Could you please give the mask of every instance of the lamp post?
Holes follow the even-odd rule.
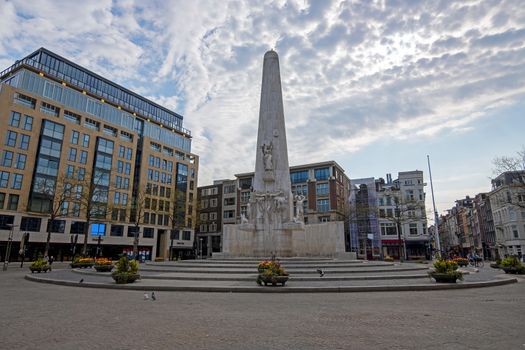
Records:
[[[200,259],[202,259],[203,253],[203,243],[202,245],[203,241],[203,238],[201,238],[203,237],[199,238],[199,245]]]
[[[10,229],[10,231],[7,245],[6,249],[6,253],[3,266],[3,271],[6,271],[8,267],[9,263],[10,254],[13,238],[14,228],[19,226],[11,224],[6,224]]]

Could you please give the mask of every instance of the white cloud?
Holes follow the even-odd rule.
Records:
[[[231,177],[236,173],[253,169],[263,53],[274,46],[280,57],[290,158],[294,164],[315,160],[337,159],[338,155],[358,151],[387,135],[402,142],[409,135],[413,138],[438,138],[451,133],[469,133],[488,112],[500,106],[510,106],[525,98],[525,10],[520,1],[399,2],[301,1],[152,1],[142,2],[105,0],[79,3],[68,1],[0,1],[0,11],[5,19],[0,24],[0,50],[0,62],[12,61],[40,46],[45,46],[97,72],[128,86],[185,116],[185,126],[193,131],[194,152],[201,156],[200,184],[210,183],[213,179]]]

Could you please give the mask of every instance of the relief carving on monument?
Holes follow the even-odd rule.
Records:
[[[261,147],[263,155],[263,163],[265,172],[263,177],[264,181],[271,182],[269,181],[274,181],[274,173],[273,150],[273,145],[271,141],[268,145],[268,143],[264,143]]]

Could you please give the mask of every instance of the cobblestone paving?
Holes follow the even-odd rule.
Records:
[[[143,301],[143,291],[112,290],[68,287],[30,282],[22,278],[28,270],[11,267],[7,272],[0,272],[0,335],[0,349],[249,349],[464,349],[524,349],[523,315],[525,310],[525,280],[520,276],[520,283],[503,286],[478,289],[419,292],[391,292],[344,294],[251,294],[158,292],[156,301]],[[485,273],[491,274],[496,272],[483,270],[478,276]],[[86,281],[92,276],[83,276]]]

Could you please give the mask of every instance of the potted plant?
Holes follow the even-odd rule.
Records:
[[[71,267],[74,268],[87,268],[91,267],[95,264],[95,260],[92,258],[88,258],[76,256],[71,264]]]
[[[111,259],[103,258],[99,258],[95,260],[95,263],[93,267],[94,267],[97,272],[110,272],[113,268],[112,260]]]
[[[132,283],[138,279],[140,279],[140,275],[138,273],[138,265],[139,267],[138,261],[134,260],[129,260],[127,256],[123,255],[116,264],[116,268],[117,270],[112,273],[112,277],[116,282],[117,284],[121,284]]]
[[[524,274],[525,272],[525,268],[516,256],[511,256],[506,258],[505,258],[501,261],[500,266],[502,270],[506,273],[515,274]]]
[[[33,274],[35,272],[41,273],[39,272],[44,272],[51,271],[51,267],[46,260],[40,257],[39,258],[31,263],[29,267],[29,268]]]
[[[458,265],[455,261],[451,260],[437,260],[433,265],[435,270],[428,272],[429,276],[435,279],[439,283],[456,283],[456,280],[463,280],[463,274],[458,270]]]
[[[280,264],[280,263],[274,260],[267,260],[258,264],[258,268],[259,274],[256,280],[257,284],[266,286],[270,284],[273,286],[280,284],[284,286],[288,279],[289,275]]]

